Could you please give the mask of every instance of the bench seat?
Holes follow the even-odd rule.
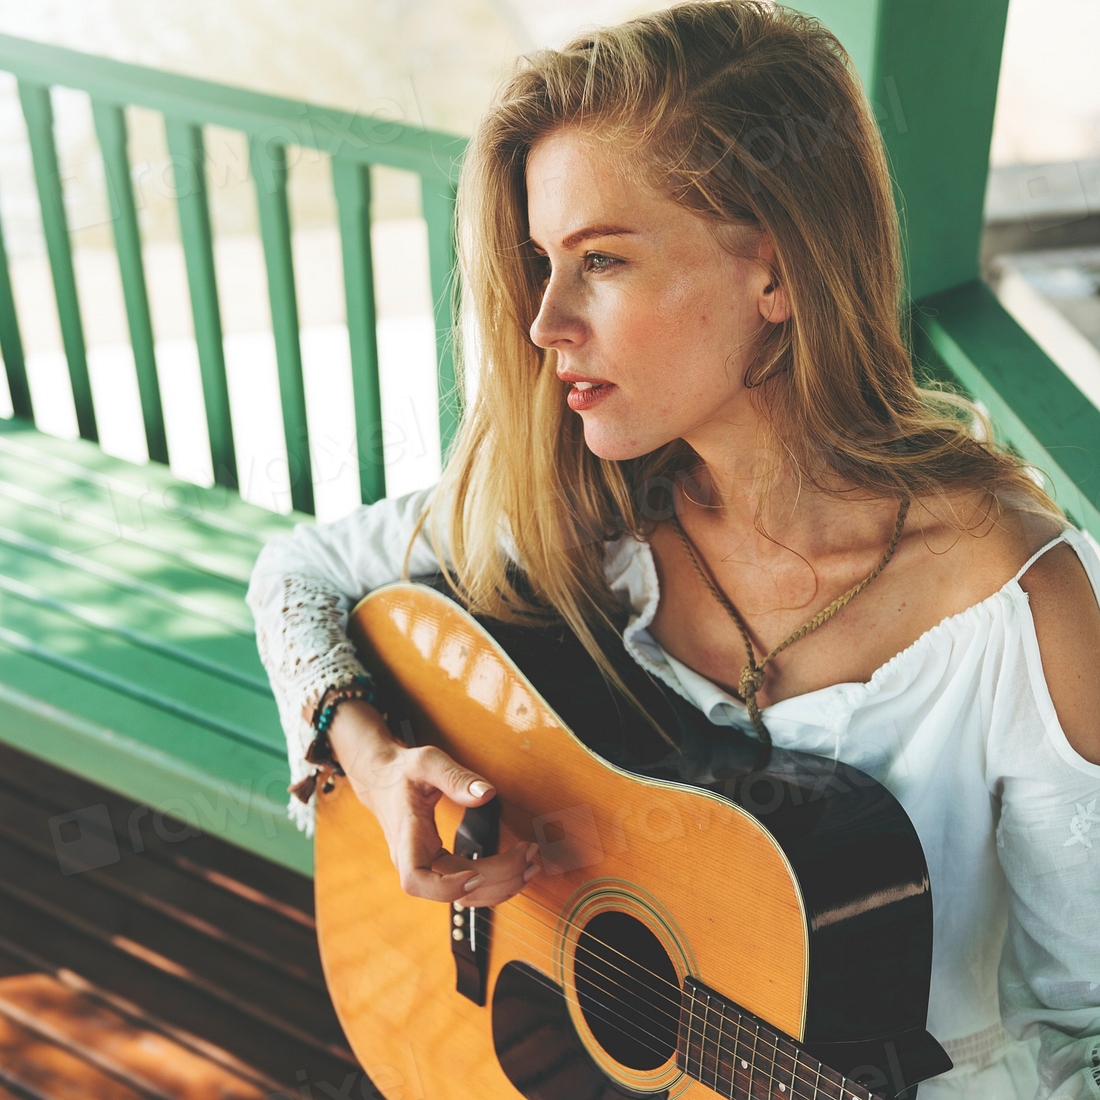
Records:
[[[39,432],[23,420],[0,420],[0,740],[207,832],[304,873],[312,872],[311,845],[285,817],[288,771],[277,709],[256,651],[252,621],[244,599],[251,567],[265,539],[312,518],[298,512],[284,517],[246,503],[223,487],[202,488],[174,477],[160,464],[137,465],[109,456],[90,442],[62,440]]]

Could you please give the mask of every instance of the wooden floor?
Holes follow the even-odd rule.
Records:
[[[311,880],[146,809],[17,751],[0,746],[0,1100],[137,1100],[279,1100],[310,1096],[375,1096],[344,1040],[324,985],[315,939]]]

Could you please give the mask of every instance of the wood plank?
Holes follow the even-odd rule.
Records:
[[[96,885],[119,894],[135,904],[145,906],[267,966],[318,990],[325,986],[312,923],[302,922],[275,908],[201,878],[146,853],[143,842],[140,852],[131,835],[115,836],[119,861],[82,872]],[[0,779],[0,835],[49,861],[57,861],[48,819],[56,814],[57,807],[40,805]],[[110,821],[129,821],[133,811],[109,815]],[[179,826],[173,822],[168,833],[179,833]]]
[[[0,1079],[19,1089],[25,1089],[33,1095],[47,1097],[51,1100],[153,1100],[148,1093],[139,1092],[104,1073],[99,1069],[60,1046],[0,1014]]]
[[[98,543],[135,543],[203,572],[246,587],[259,547],[256,541],[224,532],[213,535],[195,525],[164,517],[155,510],[143,509],[139,503],[107,497],[93,484],[72,479],[41,466],[16,459],[0,452],[0,494],[22,508],[56,514],[60,512],[67,521],[80,523],[96,535]]]
[[[302,1042],[336,1050],[343,1045],[342,1034],[324,989],[297,979],[239,951],[223,937],[210,936],[204,929],[192,927],[136,900],[131,894],[105,889],[96,878],[83,874],[58,874],[57,856],[40,854],[0,835],[0,896],[14,898],[71,927],[172,976],[237,1011]]]
[[[999,437],[1050,478],[1056,500],[1071,516],[1072,520],[1100,539],[1100,412],[1006,310],[984,283],[976,280],[927,299],[914,309],[914,327],[918,353],[931,362],[940,362],[964,389],[987,406]]]
[[[158,1095],[169,1100],[204,1100],[213,1095],[229,1100],[261,1100],[266,1091],[156,1031],[139,1026],[115,1012],[81,995],[46,974],[23,974],[0,979],[0,1015],[142,1093]]]
[[[93,575],[72,570],[51,559],[41,557],[0,541],[0,590],[55,611],[103,631],[117,634],[135,644],[247,689],[266,701],[272,694],[253,639],[235,632],[211,633],[210,621],[176,608],[169,610],[142,593],[118,588]]]
[[[255,631],[243,599],[244,587],[237,582],[228,582],[182,565],[146,548],[110,540],[61,515],[23,509],[0,494],[0,542],[41,558],[58,562],[68,570],[97,577],[119,589],[150,596],[166,608],[188,612],[209,619],[211,630],[232,631],[246,638],[252,638]]]
[[[8,892],[0,909],[0,937],[38,955],[52,969],[69,969],[96,986],[107,989],[149,1015],[221,1049],[248,1065],[263,1067],[268,1076],[287,1083],[296,1081],[296,1072],[305,1068],[312,1080],[340,1081],[356,1066],[349,1055],[305,1041],[248,1014],[191,983],[128,952],[118,950],[109,943]]]
[[[224,530],[252,537],[261,542],[274,535],[289,531],[294,523],[311,518],[299,513],[281,515],[242,500],[239,495],[221,486],[205,487],[181,480],[160,464],[136,465],[105,453],[97,446],[82,440],[67,440],[35,431],[27,422],[14,419],[0,422],[0,449],[27,461],[50,467],[65,475],[95,483],[110,494],[138,499],[145,504],[212,530]]]
[[[0,638],[12,645],[16,634],[37,643],[39,657],[111,686],[117,692],[139,699],[193,723],[264,750],[282,744],[282,734],[274,698],[261,685],[247,686],[211,674],[209,670],[179,660],[159,648],[154,649],[116,631],[94,625],[35,600],[9,585],[0,584]]]
[[[342,149],[354,150],[364,160],[408,171],[447,173],[461,158],[467,139],[455,135],[405,125],[367,113],[320,106],[48,45],[0,34],[0,68],[40,81],[81,88],[96,96],[116,102],[123,102],[211,125],[220,125],[252,133],[286,132],[294,143],[332,153]]]
[[[63,813],[74,807],[103,803],[108,807],[109,817],[121,850],[148,853],[195,880],[195,884],[208,883],[215,889],[246,900],[249,906],[269,910],[312,932],[314,907],[313,886],[311,879],[207,834],[188,837],[184,843],[175,835],[161,835],[151,815],[134,815],[139,805],[83,777],[0,743],[0,781],[8,790],[16,790],[24,801],[40,807],[40,815]],[[249,909],[249,925],[253,919],[254,908]]]

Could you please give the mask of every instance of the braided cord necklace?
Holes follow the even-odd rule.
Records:
[[[734,621],[746,648],[747,662],[740,672],[739,693],[744,701],[758,738],[765,745],[771,745],[770,734],[763,720],[755,696],[765,682],[765,667],[781,652],[825,623],[876,579],[892,558],[897,548],[910,506],[910,499],[904,499],[899,508],[894,532],[883,558],[870,574],[811,618],[757,662],[752,642],[743,619],[733,604],[707,573],[700,561],[701,556],[675,514],[671,517],[672,525],[687,553],[696,572],[707,588]]]

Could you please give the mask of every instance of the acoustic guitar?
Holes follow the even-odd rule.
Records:
[[[318,934],[328,987],[349,1042],[378,1090],[390,1100],[596,1100],[726,1097],[737,1100],[912,1100],[917,1082],[950,1069],[950,1060],[925,1028],[931,959],[931,899],[924,857],[913,827],[892,794],[864,773],[837,761],[776,749],[765,753],[754,739],[710,726],[690,707],[664,694],[633,664],[631,688],[664,728],[675,727],[680,746],[675,752],[611,689],[572,633],[478,621],[439,590],[402,582],[372,591],[349,616],[349,634],[376,677],[390,726],[412,744],[433,743],[495,784],[497,798],[471,811],[443,799],[436,810],[441,838],[451,849],[474,859],[531,839],[540,844],[544,870],[520,895],[491,909],[462,909],[408,896],[402,891],[380,828],[343,778],[329,774],[319,790],[315,872]]]

